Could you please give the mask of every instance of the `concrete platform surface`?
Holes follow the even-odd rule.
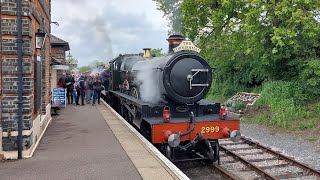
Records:
[[[10,161],[0,162],[0,180],[7,180],[56,180],[73,179],[77,180],[106,179],[113,179],[117,180],[126,179],[143,179],[136,168],[106,123],[96,106],[87,105],[81,106],[70,105],[65,109],[61,109],[58,116],[54,116],[51,124],[50,124],[32,158],[15,161]],[[147,171],[149,167],[146,162],[140,161],[141,165]],[[151,177],[145,177],[148,179],[155,179]],[[127,144],[132,148],[134,145]]]
[[[134,132],[130,131],[128,127],[111,112],[110,107],[106,108],[107,107],[103,105],[97,106],[97,107],[100,112],[120,143],[139,172],[143,179],[158,180],[184,179],[188,179],[184,174],[181,176],[177,176],[173,171],[172,167],[161,160],[157,156],[156,152],[148,147],[145,143],[140,140]]]

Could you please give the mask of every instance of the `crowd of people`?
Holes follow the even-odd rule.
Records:
[[[80,105],[79,102],[81,98],[81,105],[85,105],[85,100],[87,105],[88,104],[92,104],[93,107],[97,101],[98,104],[100,104],[100,99],[101,93],[103,90],[108,91],[110,73],[106,70],[101,73],[92,74],[88,73],[84,74],[66,74],[64,73],[58,82],[58,87],[66,89],[66,93],[67,103],[71,104],[75,103],[76,105]]]

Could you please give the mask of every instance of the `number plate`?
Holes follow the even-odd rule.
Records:
[[[219,126],[208,126],[206,127],[201,127],[201,133],[203,134],[219,132],[220,129]]]

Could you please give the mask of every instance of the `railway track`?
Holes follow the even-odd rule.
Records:
[[[228,179],[266,179],[270,180],[287,179],[305,179],[320,180],[320,172],[315,169],[297,161],[280,153],[251,140],[243,136],[239,142],[234,142],[227,140],[223,140],[219,141],[221,148],[221,165],[219,166],[216,165],[216,169],[221,172],[222,176]]]
[[[229,140],[219,140],[220,144],[220,149],[221,165],[214,164],[213,166],[206,166],[199,163],[195,163],[186,164],[182,166],[178,164],[176,165],[191,179],[199,179],[203,180],[210,179],[220,180],[224,179],[233,180],[256,180],[260,179],[275,180],[285,179],[306,180],[320,180],[320,172],[315,169],[282,154],[249,139],[244,137],[238,142],[233,142]]]

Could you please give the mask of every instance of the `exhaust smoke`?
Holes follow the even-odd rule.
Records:
[[[160,66],[158,65],[162,62],[160,58],[155,58],[148,60],[139,62],[134,65],[133,70],[137,70],[137,77],[136,75],[137,84],[141,84],[139,89],[140,93],[140,98],[141,96],[142,101],[154,104],[156,104],[162,101],[164,101],[163,93],[160,86],[161,82],[160,81],[162,75],[162,71],[158,69],[155,69]]]

